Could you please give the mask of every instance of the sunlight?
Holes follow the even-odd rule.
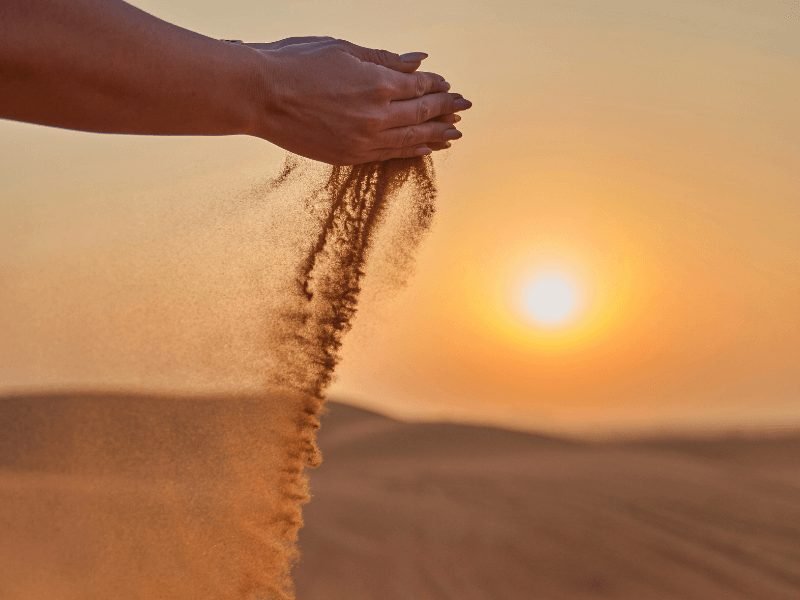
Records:
[[[579,308],[579,292],[575,283],[567,275],[557,272],[538,273],[523,289],[523,309],[527,317],[538,325],[550,328],[561,327],[573,321]]]

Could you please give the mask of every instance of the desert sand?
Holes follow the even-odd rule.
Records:
[[[299,512],[294,488],[287,484],[286,471],[295,463],[286,455],[295,451],[298,424],[291,398],[175,398],[109,394],[68,393],[59,395],[0,397],[0,600],[264,600],[291,598],[286,582]]]
[[[320,436],[324,464],[311,472],[312,500],[305,508],[305,526],[300,535],[302,558],[294,572],[299,600],[460,600],[701,599],[796,600],[800,593],[800,436],[588,442],[475,426],[402,422],[342,404],[329,403]],[[153,599],[271,599],[284,595],[271,586],[281,579],[286,549],[274,545],[292,525],[277,475],[285,463],[279,441],[292,417],[269,399],[195,399],[73,394],[0,398],[0,594],[4,600]]]
[[[800,434],[766,438],[672,439],[619,443],[587,443],[473,426],[403,423],[355,408],[331,403],[319,438],[325,461],[311,476],[313,501],[305,508],[306,525],[300,536],[302,560],[295,574],[300,600],[359,600],[456,599],[460,600],[699,599],[797,600],[800,596]]]

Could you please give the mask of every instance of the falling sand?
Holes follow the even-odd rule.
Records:
[[[119,394],[28,395],[0,398],[0,597],[9,600],[112,598],[121,599],[211,599],[286,600],[294,597],[290,571],[297,560],[296,539],[302,523],[301,506],[309,497],[305,469],[321,462],[315,441],[325,392],[333,377],[344,336],[352,325],[367,261],[381,226],[393,206],[393,242],[387,245],[388,258],[380,263],[396,282],[404,278],[417,245],[433,218],[436,190],[430,157],[350,167],[329,167],[321,176],[314,165],[289,157],[280,175],[255,193],[284,191],[299,183],[307,208],[317,221],[299,252],[297,275],[281,299],[282,311],[264,316],[269,364],[263,395],[234,398],[135,397]]]
[[[287,389],[304,400],[299,408],[296,453],[291,455],[295,462],[287,472],[289,490],[286,511],[290,514],[287,543],[293,549],[301,523],[300,504],[308,498],[304,467],[318,465],[322,460],[315,441],[325,392],[333,378],[344,336],[350,328],[356,312],[368,254],[373,245],[377,229],[385,217],[389,204],[408,183],[411,205],[402,228],[402,252],[395,252],[390,267],[402,277],[407,270],[410,257],[409,251],[416,247],[432,220],[436,193],[432,160],[428,157],[345,167],[333,167],[323,184],[307,194],[307,208],[320,216],[317,232],[299,267],[294,287],[288,295],[288,308],[274,328],[273,338],[277,356],[270,383],[280,389]],[[303,177],[302,164],[290,157],[273,186],[285,185],[293,176]]]

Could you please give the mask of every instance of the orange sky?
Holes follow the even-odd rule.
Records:
[[[800,110],[800,12],[795,1],[694,1],[408,2],[398,11],[396,3],[296,1],[282,4],[256,1],[151,0],[135,4],[181,24],[218,37],[268,40],[298,34],[329,34],[400,51],[425,50],[431,54],[427,67],[441,72],[476,105],[462,123],[465,137],[449,155],[439,155],[440,209],[408,288],[391,298],[381,289],[379,263],[367,282],[361,313],[346,346],[334,394],[395,413],[496,421],[537,429],[603,431],[632,428],[780,426],[800,423]],[[262,323],[278,296],[277,282],[289,270],[294,209],[286,198],[258,199],[244,193],[254,182],[276,171],[283,152],[255,139],[162,139],[89,135],[0,122],[0,332],[0,380],[9,388],[68,385],[190,390],[253,387],[263,354]],[[518,312],[520,288],[541,269],[556,266],[573,277],[585,294],[581,317],[561,329],[544,331]]]

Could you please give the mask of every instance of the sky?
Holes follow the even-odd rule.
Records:
[[[360,313],[346,343],[332,396],[399,416],[469,420],[533,429],[599,434],[638,430],[783,428],[800,426],[800,81],[800,5],[794,0],[602,0],[384,3],[379,2],[146,0],[133,3],[167,20],[215,37],[267,41],[295,35],[333,35],[368,46],[430,53],[425,68],[441,73],[475,105],[459,126],[466,136],[436,158],[440,194],[438,212],[406,289],[389,293],[382,284],[379,259],[368,273]],[[284,152],[253,138],[158,138],[92,135],[0,121],[0,385],[6,390],[76,387],[198,392],[255,388],[270,342],[263,337],[264,321],[274,315],[303,220],[291,198],[260,195],[253,186],[278,171]],[[541,324],[531,307],[542,276],[560,281],[574,292],[574,307],[560,324]]]

